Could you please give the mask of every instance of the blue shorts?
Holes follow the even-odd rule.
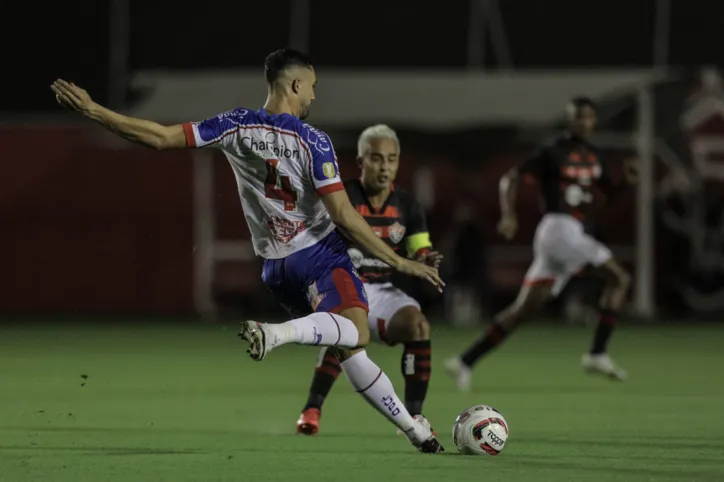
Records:
[[[369,311],[367,296],[363,285],[349,257],[345,243],[335,230],[316,244],[281,259],[265,259],[262,272],[262,281],[271,291],[286,310],[294,317],[305,316],[313,312],[325,312],[338,313],[346,309],[357,307]]]

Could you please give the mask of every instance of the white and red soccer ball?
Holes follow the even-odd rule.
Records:
[[[508,423],[500,412],[488,405],[477,405],[462,412],[455,420],[452,431],[453,441],[460,453],[464,455],[498,455],[503,451],[509,435]]]

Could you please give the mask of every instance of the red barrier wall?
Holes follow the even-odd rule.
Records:
[[[0,312],[21,313],[62,312],[172,315],[192,312],[193,242],[193,186],[192,155],[190,151],[156,152],[116,140],[96,127],[82,126],[1,127],[2,167],[0,185]],[[437,243],[450,231],[455,205],[466,197],[477,210],[476,216],[488,232],[492,244],[504,243],[493,231],[499,215],[497,189],[498,177],[524,154],[519,152],[493,159],[474,159],[464,168],[449,160],[415,151],[414,146],[406,146],[398,179],[400,186],[412,186],[412,174],[419,165],[430,165],[435,171],[435,206],[428,219],[433,239]],[[231,169],[220,154],[214,168],[217,180],[214,194],[219,239],[249,238]],[[632,194],[616,207],[598,211],[599,223],[616,226],[608,240],[614,244],[631,244],[633,220],[631,205]],[[514,243],[529,244],[539,215],[537,188],[523,190],[520,201],[521,232]],[[253,272],[245,269],[242,282],[237,277],[232,290],[262,289],[255,265]],[[342,173],[346,179],[357,175],[353,152],[339,152]]]
[[[0,310],[4,312],[80,312],[172,314],[190,312],[192,275],[191,158],[188,152],[158,152],[136,148],[111,149],[100,145],[101,134],[98,130],[73,127],[0,128],[3,171],[0,178]]]

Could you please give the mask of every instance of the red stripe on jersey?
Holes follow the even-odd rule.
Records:
[[[183,123],[182,126],[185,135],[186,143],[186,147],[196,147],[196,143],[192,123]]]
[[[375,234],[379,237],[385,239],[389,238],[389,227],[385,226],[371,226],[371,228]]]
[[[344,190],[344,185],[340,182],[336,182],[316,189],[317,195],[321,197],[331,193],[340,191]]]
[[[387,206],[382,213],[373,213],[366,204],[363,204],[356,206],[357,211],[364,217],[383,218],[395,218],[400,217],[400,212],[398,208],[394,206]]]

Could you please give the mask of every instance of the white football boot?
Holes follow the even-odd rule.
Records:
[[[243,321],[239,337],[249,342],[250,346],[247,352],[252,359],[256,361],[262,361],[270,350],[279,344],[279,338],[278,333],[270,329],[269,325],[265,323],[261,323],[251,320]]]
[[[429,428],[431,432],[435,437],[439,434],[433,430],[428,420],[422,415],[415,415],[413,418]],[[405,435],[405,432],[398,428],[396,431],[397,436],[398,435]]]
[[[444,449],[433,433],[428,421],[423,415],[417,415],[414,417],[415,423],[412,428],[404,433],[412,445],[416,447],[421,453],[439,453],[444,451]]]
[[[599,354],[591,354],[587,353],[582,355],[581,363],[584,370],[589,373],[595,373],[603,375],[615,380],[622,381],[627,379],[627,372],[617,366],[609,356],[607,353]]]
[[[444,369],[447,375],[451,377],[460,391],[465,392],[469,392],[471,388],[472,376],[472,372],[470,368],[463,363],[459,357],[455,357],[449,359],[444,362]]]

